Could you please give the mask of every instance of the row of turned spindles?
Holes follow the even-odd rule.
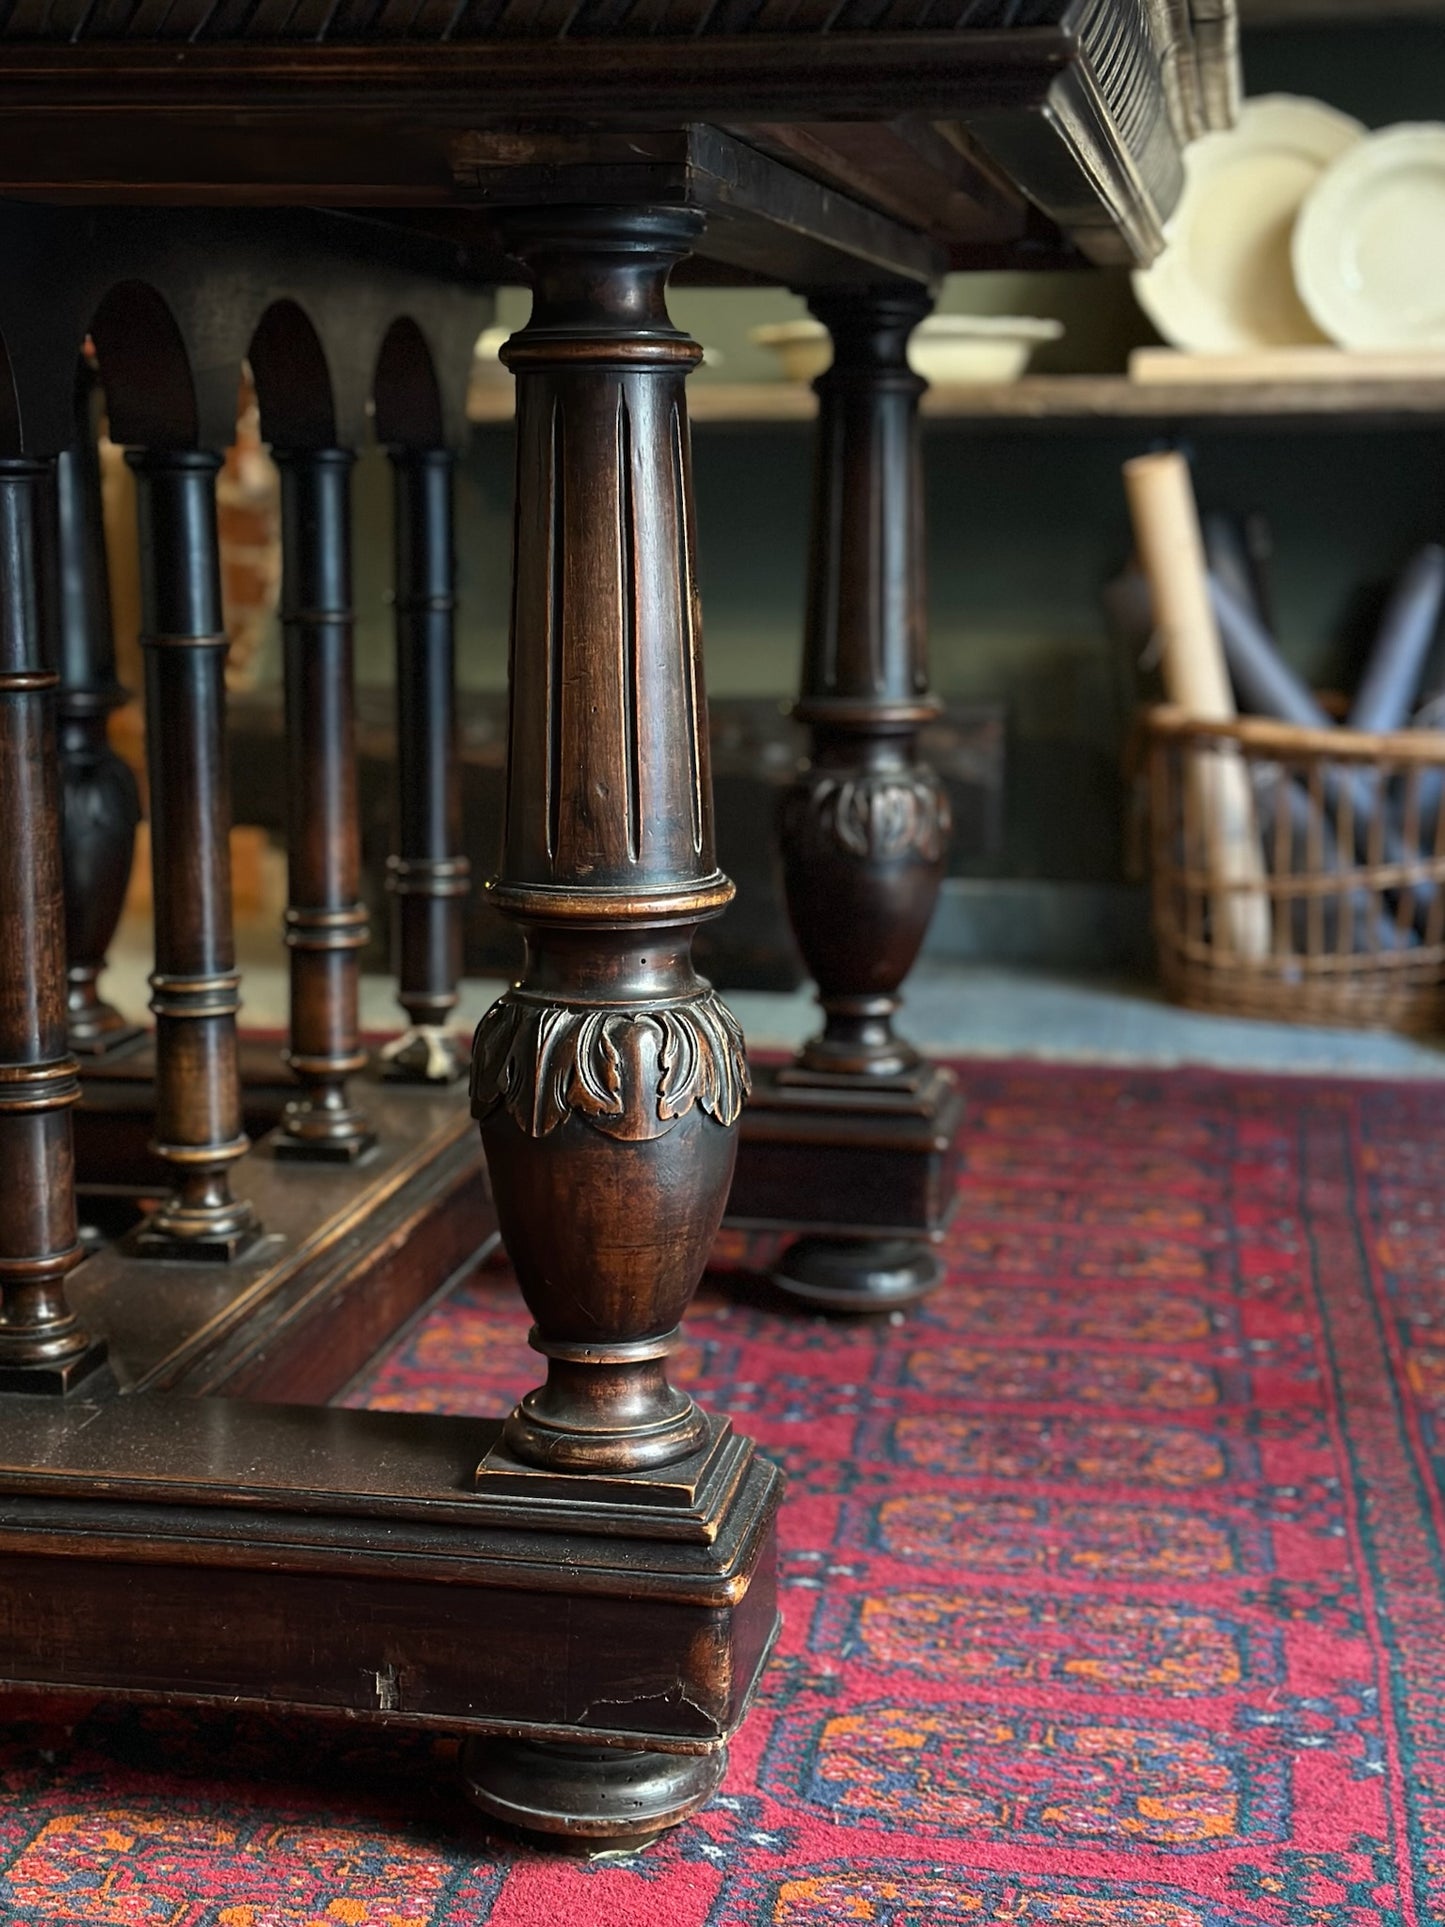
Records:
[[[137,1034],[99,995],[97,980],[123,904],[140,808],[134,777],[106,740],[107,715],[127,698],[116,679],[105,562],[94,379],[81,363],[74,445],[56,462],[0,460],[0,752],[12,814],[0,846],[0,1160],[6,1167],[7,1212],[0,1214],[0,1385],[68,1387],[99,1358],[64,1305],[64,1279],[80,1258],[67,1108],[80,1097],[75,1055],[105,1053]],[[263,1229],[231,1175],[246,1148],[237,1043],[239,996],[231,902],[225,672],[214,450],[146,448],[127,452],[137,489],[154,909],[155,1147],[171,1173],[172,1191],[131,1236],[134,1251],[152,1258],[231,1259],[251,1248]],[[360,882],[351,570],[349,449],[274,449],[281,476],[289,875],[285,932],[292,981],[288,1061],[297,1086],[274,1142],[281,1157],[355,1160],[375,1139],[347,1080],[366,1063],[359,1032],[360,957],[369,935]],[[395,615],[403,728],[397,734],[398,849],[389,870],[396,897],[398,996],[411,1025],[389,1054],[392,1074],[434,1080],[458,1074],[444,1029],[457,1000],[467,863],[461,853],[454,697],[452,461],[445,449],[391,449],[396,517]]]
[[[497,904],[526,928],[534,977],[494,1007],[477,1040],[472,1085],[505,1236],[529,1302],[553,1271],[571,1281],[556,1319],[533,1304],[557,1406],[532,1411],[552,1450],[557,1427],[593,1444],[597,1374],[644,1409],[682,1413],[661,1375],[661,1314],[636,1217],[646,1203],[679,1307],[691,1291],[725,1202],[745,1070],[737,1028],[690,968],[690,928],[732,895],[713,854],[683,377],[699,351],[666,321],[665,277],[697,232],[693,216],[606,208],[531,215],[513,251],[537,264],[538,306],[505,355],[519,383],[519,461],[508,805]],[[925,290],[878,288],[815,298],[838,353],[821,381],[808,636],[799,719],[811,727],[814,754],[783,802],[783,840],[790,913],[826,1019],[791,1073],[807,1085],[913,1092],[923,1070],[890,1021],[937,893],[949,824],[942,787],[916,754],[917,733],[936,711],[926,676],[916,378],[907,366],[907,336],[929,306]],[[256,1240],[255,1212],[231,1187],[243,1151],[228,860],[224,666],[213,452],[168,447],[131,450],[139,497],[156,932],[157,1144],[175,1188],[133,1237],[146,1256],[230,1258]],[[0,1382],[67,1385],[93,1355],[65,1308],[63,1280],[79,1255],[66,1109],[80,1094],[66,1035],[64,910],[45,627],[51,466],[0,460],[0,778],[11,841],[0,848],[0,1169],[25,1208],[0,1214]],[[371,1133],[347,1085],[360,1060],[357,1010],[360,943],[348,528],[350,452],[331,446],[281,447],[289,805],[294,1097],[275,1142],[282,1155],[358,1157]],[[459,973],[460,854],[454,745],[451,470],[439,448],[394,450],[401,848],[394,861],[403,1001],[413,1022],[392,1060],[424,1077],[452,1072],[444,1031]],[[595,1252],[537,1255],[577,1214],[542,1206],[551,1184],[576,1203],[577,1135],[551,1140],[575,1088],[600,1134],[658,1147],[646,1196],[599,1173],[598,1211],[629,1195],[633,1212],[604,1318],[571,1331]],[[606,1024],[622,1024],[639,1083],[625,1102],[579,1078],[548,1083],[557,1050],[614,1050]],[[115,675],[106,660],[86,664],[83,716],[97,755]],[[93,962],[72,940],[75,998],[96,1033]],[[698,1139],[707,1169],[670,1171],[698,1131],[694,1099],[718,1128]],[[518,1164],[510,1128],[541,1147]],[[658,1450],[685,1447],[659,1415]],[[622,1349],[601,1359],[604,1328]]]

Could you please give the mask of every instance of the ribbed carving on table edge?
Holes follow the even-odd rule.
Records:
[[[892,860],[911,854],[930,864],[942,860],[952,829],[949,796],[938,776],[925,764],[902,771],[840,776],[830,772],[816,772],[785,793],[782,801],[783,835],[794,851],[824,845],[861,860]]]
[[[798,32],[790,0],[633,0],[587,0],[550,18],[541,0],[422,0],[336,0],[320,14],[291,0],[174,0],[160,13],[131,0],[0,0],[0,43],[48,45],[109,42],[183,47],[189,44],[391,46],[561,40],[688,40]],[[1209,39],[1176,25],[1180,0],[1129,0],[1121,14],[1113,0],[1079,8],[1076,0],[940,0],[909,15],[871,0],[839,0],[834,12],[804,32],[830,35],[993,32],[1066,26],[1088,44],[1106,106],[1149,187],[1167,207],[1179,190],[1179,144],[1203,126],[1224,124],[1237,89],[1234,35],[1211,22]]]
[[[160,19],[139,0],[13,0],[0,23],[0,38],[47,43],[88,41],[305,43],[434,42],[513,39],[706,37],[791,30],[791,9],[784,0],[674,0],[660,9],[638,0],[583,0],[550,31],[538,25],[543,6],[518,6],[510,0],[447,0],[418,8],[414,0],[336,0],[319,21],[315,11],[288,0],[173,0]],[[828,32],[1001,30],[1056,24],[1068,11],[1071,0],[944,0],[909,19],[870,0],[841,0],[825,26]]]
[[[1148,144],[1153,132],[1153,119],[1162,109],[1162,96],[1136,86],[1138,75],[1164,56],[1166,36],[1155,30],[1146,0],[1093,0],[1093,5],[1080,13],[1081,29],[1090,37],[1091,59],[1097,81],[1127,145],[1135,152]]]
[[[1177,197],[1181,168],[1177,133],[1172,126],[1164,88],[1153,81],[1162,61],[1175,55],[1179,44],[1171,39],[1158,0],[1093,0],[1075,16],[1075,31],[1085,47],[1100,95],[1122,143],[1137,164],[1147,188],[1161,207],[1170,208]]]
[[[472,1113],[481,1122],[503,1109],[527,1136],[545,1137],[574,1115],[615,1137],[633,1140],[657,1139],[697,1106],[725,1127],[734,1124],[751,1089],[743,1033],[718,994],[709,990],[684,1001],[632,1010],[547,1004],[522,996],[504,996],[484,1015],[475,1034],[470,1088]],[[627,1038],[625,1027],[647,1027],[653,1034],[651,1050],[630,1051],[627,1045],[647,1040]]]

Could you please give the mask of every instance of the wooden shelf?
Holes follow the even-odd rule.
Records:
[[[939,387],[929,391],[922,406],[926,418],[976,424],[1018,424],[1210,421],[1293,421],[1318,424],[1445,422],[1445,378],[1417,381],[1363,377],[1355,380],[1143,383],[1121,376],[1039,376],[1000,386]],[[775,424],[812,421],[817,406],[808,387],[784,382],[734,383],[699,381],[689,385],[689,410],[693,423]],[[473,384],[468,408],[472,421],[499,423],[512,419],[511,385],[489,380]]]
[[[1445,18],[1445,0],[1241,0],[1240,16],[1243,26],[1326,25],[1377,25],[1400,20]]]
[[[1348,381],[1270,380],[1144,383],[1122,376],[1030,377],[1005,387],[939,389],[925,398],[924,411],[943,418],[978,421],[1034,421],[1313,420],[1318,422],[1445,419],[1445,378],[1427,382],[1364,378]]]

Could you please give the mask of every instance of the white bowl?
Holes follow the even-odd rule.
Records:
[[[493,326],[483,331],[476,340],[473,350],[473,377],[511,381],[510,372],[500,360],[498,352],[514,331],[509,327]]]
[[[1038,344],[1059,339],[1065,330],[1059,320],[1030,317],[982,315],[945,315],[926,318],[913,333],[908,356],[914,372],[934,385],[999,384],[1019,378]],[[807,383],[825,371],[832,361],[832,344],[825,326],[814,319],[805,319],[753,329],[749,338],[777,353],[785,380]]]

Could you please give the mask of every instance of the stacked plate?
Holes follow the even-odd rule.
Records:
[[[1139,300],[1162,335],[1175,346],[1198,353],[1234,353],[1332,343],[1354,350],[1445,349],[1445,125],[1402,125],[1370,136],[1358,122],[1319,102],[1277,94],[1247,102],[1234,129],[1204,136],[1186,154],[1186,186],[1160,260],[1134,278]]]

